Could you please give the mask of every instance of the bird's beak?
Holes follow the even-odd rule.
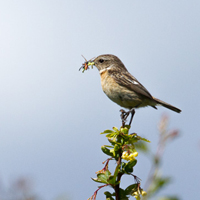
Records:
[[[82,68],[83,69],[82,72],[84,72],[84,71],[89,69],[89,67],[90,65],[92,69],[95,64],[94,60],[96,59],[92,59],[88,61],[85,59],[87,61],[83,63],[79,70],[79,72]]]
[[[94,60],[90,60],[92,61],[88,61],[87,64],[89,67],[90,65],[92,69],[95,64]]]

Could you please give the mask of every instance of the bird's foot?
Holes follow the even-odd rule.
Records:
[[[129,124],[130,127],[135,113],[135,109],[133,108],[129,111],[131,114],[131,118]]]
[[[120,110],[121,114],[120,116],[122,121],[122,127],[124,127],[127,119],[130,113],[131,113],[131,118],[129,123],[129,127],[131,124],[133,119],[134,113],[135,115],[135,111],[132,107],[132,109],[128,111],[127,112],[122,109]]]
[[[126,122],[126,120],[130,113],[130,111],[127,112],[122,109],[120,111],[121,113],[120,118],[121,116],[122,123],[122,127],[124,127]]]

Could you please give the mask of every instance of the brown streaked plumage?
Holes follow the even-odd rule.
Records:
[[[109,54],[99,56],[93,60],[87,61],[82,65],[83,71],[88,69],[88,65],[95,65],[99,71],[101,78],[101,82],[102,88],[104,92],[112,101],[125,108],[129,109],[128,113],[121,109],[121,116],[123,127],[125,124],[125,122],[129,114],[131,113],[131,118],[129,124],[130,126],[135,112],[135,108],[150,106],[156,109],[156,105],[161,105],[180,114],[181,110],[171,105],[152,96],[148,91],[135,77],[130,74],[124,65],[119,58],[113,55]]]
[[[130,74],[124,65],[119,58],[113,55],[109,54],[104,54],[106,55],[101,55],[94,59],[93,61],[100,73],[101,78],[101,82],[102,88],[106,95],[113,101],[122,107],[130,109],[148,106],[152,106],[154,109],[156,105],[161,105],[180,114],[181,110],[165,102],[153,97],[148,91],[135,77]]]

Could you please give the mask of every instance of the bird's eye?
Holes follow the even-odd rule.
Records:
[[[102,59],[100,59],[99,62],[102,63],[105,61]]]

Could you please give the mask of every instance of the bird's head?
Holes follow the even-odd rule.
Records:
[[[90,68],[88,67],[90,66],[96,66],[100,73],[106,70],[113,69],[113,70],[117,70],[126,71],[126,69],[124,65],[120,59],[116,56],[111,54],[104,54],[99,56],[94,59],[92,59],[88,61],[85,58],[86,62],[81,65],[83,66],[79,69],[83,68],[83,72],[84,71]]]
[[[110,69],[116,69],[116,70],[118,69],[123,70],[123,69],[127,70],[126,69],[124,65],[118,57],[114,55],[108,54],[104,54],[106,55],[101,55],[95,58],[93,61],[94,64],[99,71],[100,73],[105,70]]]

